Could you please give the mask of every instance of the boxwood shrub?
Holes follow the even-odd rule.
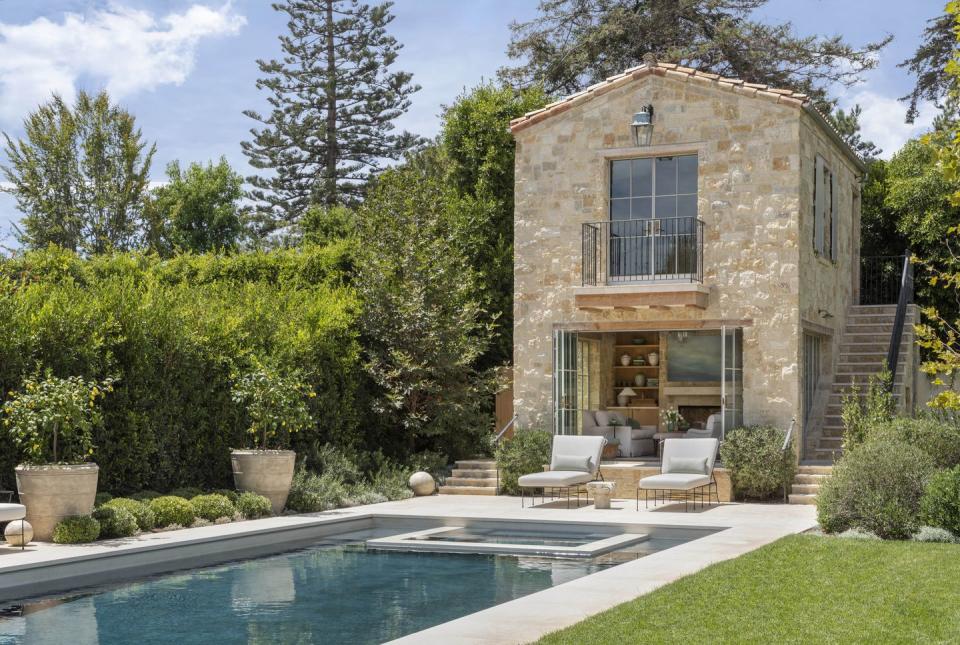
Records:
[[[95,507],[99,507],[113,499],[113,497],[110,493],[106,492],[97,492],[95,499]]]
[[[64,519],[55,526],[53,534],[53,542],[59,544],[72,544],[92,542],[97,539],[100,533],[100,525],[98,521],[90,516],[77,516]]]
[[[271,515],[272,513],[272,507],[270,501],[265,497],[252,492],[243,492],[239,496],[235,505],[237,510],[247,519],[254,519]]]
[[[222,517],[232,518],[236,511],[234,504],[225,495],[215,494],[207,494],[193,497],[190,501],[197,517],[213,522]]]
[[[185,527],[190,526],[193,522],[195,518],[195,512],[193,506],[188,500],[175,496],[164,496],[153,499],[149,503],[150,508],[154,514],[157,527],[166,527],[174,524]]]
[[[129,511],[119,506],[114,506],[104,505],[94,510],[92,516],[100,525],[100,538],[119,538],[132,536],[138,531],[138,525],[136,519]]]
[[[869,440],[889,439],[910,444],[922,450],[930,456],[938,468],[951,468],[960,465],[960,424],[954,421],[939,419],[931,415],[914,418],[908,417],[896,417],[888,422],[871,427],[868,431]]]
[[[944,529],[960,537],[960,466],[947,470],[943,470],[933,475],[927,486],[921,502],[921,518],[927,525]]]
[[[171,491],[166,495],[171,496],[180,497],[184,499],[190,500],[195,497],[203,494],[203,490],[197,487],[182,487]]]
[[[512,495],[519,494],[518,478],[523,475],[543,471],[543,466],[550,463],[552,440],[552,434],[543,430],[525,429],[518,429],[513,437],[500,443],[496,452],[496,457],[499,470],[499,484],[501,492]]]
[[[771,426],[751,426],[734,429],[726,435],[726,439],[720,447],[720,454],[723,466],[729,470],[734,494],[738,497],[756,499],[764,499],[782,493],[784,487],[793,479],[795,471],[795,454],[791,445],[787,451],[782,450],[787,431]]]
[[[141,531],[149,531],[155,528],[156,524],[155,515],[147,503],[133,499],[127,498],[114,498],[108,502],[103,506],[108,507],[123,509],[132,515]]]
[[[920,505],[927,483],[934,471],[933,461],[925,452],[914,446],[898,441],[882,439],[868,441],[843,456],[833,469],[832,473],[820,487],[817,498],[817,515],[822,528],[828,533],[841,532],[854,528],[870,531],[885,539],[908,539],[920,526]]]

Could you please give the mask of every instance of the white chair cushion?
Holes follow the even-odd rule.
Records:
[[[560,455],[589,457],[590,473],[595,474],[599,469],[601,454],[607,438],[600,436],[555,435],[553,441],[550,470],[564,470],[555,465],[555,456]]]
[[[639,489],[656,489],[687,490],[707,485],[711,482],[711,478],[706,475],[681,473],[668,473],[642,478],[639,482]]]
[[[712,474],[719,442],[716,438],[671,438],[664,441],[662,453],[663,473],[669,472],[669,466],[671,459],[677,458],[686,459],[705,459],[707,465],[704,475]]]
[[[593,480],[593,474],[576,471],[547,471],[549,472],[534,473],[521,476],[518,480],[519,486],[536,488],[545,487],[563,487],[586,483]]]
[[[23,519],[26,514],[26,507],[20,504],[0,503],[0,521],[9,521]]]

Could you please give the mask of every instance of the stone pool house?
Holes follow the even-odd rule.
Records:
[[[860,210],[864,164],[804,95],[646,59],[645,63],[511,122],[516,147],[513,407],[520,426],[552,429],[556,434],[582,433],[616,411],[652,433],[664,431],[660,410],[677,409],[692,426],[716,425],[717,437],[742,424],[772,424],[786,429],[794,419],[800,460],[828,464],[840,446],[840,397],[845,388],[880,369],[888,349],[896,306],[861,304]],[[616,494],[633,497],[634,483],[656,457],[655,442],[624,439],[619,456],[633,458],[628,474],[610,461],[604,477],[625,482]],[[912,386],[900,371],[895,392],[902,405],[910,405]],[[793,501],[811,501],[816,488],[800,480]],[[902,362],[914,361],[908,330],[903,338]]]

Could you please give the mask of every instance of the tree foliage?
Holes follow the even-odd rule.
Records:
[[[291,435],[309,428],[313,421],[306,400],[317,396],[302,380],[298,372],[285,373],[273,368],[261,366],[238,377],[232,389],[232,400],[244,407],[249,421],[248,433],[258,449],[289,449]]]
[[[411,156],[404,165],[384,172],[358,216],[359,262],[358,290],[365,306],[361,318],[366,370],[374,385],[371,407],[386,426],[401,432],[391,440],[406,442],[410,450],[439,447],[449,454],[477,448],[480,437],[491,430],[485,410],[489,408],[490,388],[484,376],[476,370],[476,361],[488,347],[490,331],[477,298],[476,276],[458,246],[458,216],[451,206],[453,194],[436,163],[434,149]]]
[[[929,20],[920,44],[912,57],[903,61],[899,66],[908,69],[916,78],[915,86],[910,93],[900,99],[909,103],[906,118],[907,123],[913,123],[918,115],[918,104],[925,99],[939,105],[949,98],[955,79],[946,70],[948,63],[952,60],[956,46],[955,27],[954,17],[949,10],[942,15]]]
[[[130,112],[111,103],[106,91],[93,95],[81,91],[72,108],[58,94],[27,116],[24,122],[25,138],[17,141],[4,134],[9,165],[2,168],[3,175],[10,184],[5,190],[15,197],[18,209],[25,214],[19,232],[19,241],[29,248],[42,248],[52,243],[70,250],[91,254],[134,248],[141,231],[141,217],[155,145],[148,148]]]
[[[488,366],[509,362],[512,357],[513,297],[514,157],[515,144],[509,129],[509,121],[546,104],[547,98],[539,87],[518,91],[506,86],[486,82],[461,95],[444,112],[440,143],[446,175],[445,179],[453,189],[454,209],[460,213],[456,243],[476,275],[478,283],[477,297],[485,310],[485,320],[493,325],[494,337],[482,363]]]
[[[518,67],[501,69],[501,76],[522,87],[539,81],[551,93],[571,93],[640,63],[644,54],[652,51],[660,60],[749,81],[803,90],[823,106],[828,106],[827,88],[832,85],[850,86],[877,63],[876,54],[891,40],[891,36],[859,46],[850,45],[839,36],[798,36],[790,23],[766,24],[754,20],[750,15],[767,4],[765,0],[540,0],[540,15],[528,22],[511,24],[512,38],[508,48],[509,57],[522,61]]]
[[[154,189],[145,209],[147,248],[165,257],[181,252],[204,253],[210,251],[236,250],[244,234],[244,226],[239,201],[243,195],[243,177],[232,170],[225,157],[221,157],[216,165],[209,161],[206,165],[191,163],[184,172],[177,160],[167,165],[167,183]]]
[[[874,161],[882,154],[882,150],[871,141],[862,140],[860,121],[862,109],[858,103],[848,111],[838,108],[828,115],[828,119],[844,141],[867,163]]]
[[[254,187],[251,196],[257,201],[261,234],[296,223],[310,205],[356,204],[363,195],[369,178],[383,167],[384,160],[397,159],[416,142],[411,134],[394,132],[393,121],[410,107],[410,95],[418,90],[409,73],[391,70],[401,46],[386,30],[393,18],[390,1],[370,7],[355,0],[287,0],[273,4],[276,10],[286,15],[289,32],[280,36],[283,58],[257,61],[263,76],[256,85],[268,92],[269,112],[244,111],[260,125],[251,130],[252,140],[241,144],[252,166],[267,172],[248,179]]]

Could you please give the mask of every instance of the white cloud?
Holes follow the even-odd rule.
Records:
[[[43,17],[22,25],[0,23],[0,122],[17,122],[56,91],[72,99],[79,80],[89,78],[103,85],[116,100],[165,84],[182,84],[193,69],[197,44],[203,38],[237,34],[246,22],[244,17],[234,12],[229,2],[218,8],[195,4],[181,13],[171,13],[159,18],[147,11],[130,9],[118,4],[83,14],[66,13],[59,23]]]
[[[921,102],[918,106],[919,113],[914,123],[910,124],[904,122],[907,105],[894,97],[885,96],[870,90],[862,90],[841,101],[843,107],[847,109],[858,103],[862,109],[860,120],[863,139],[874,143],[882,149],[882,157],[888,159],[899,150],[906,141],[929,130],[938,111],[933,103],[926,101]]]

